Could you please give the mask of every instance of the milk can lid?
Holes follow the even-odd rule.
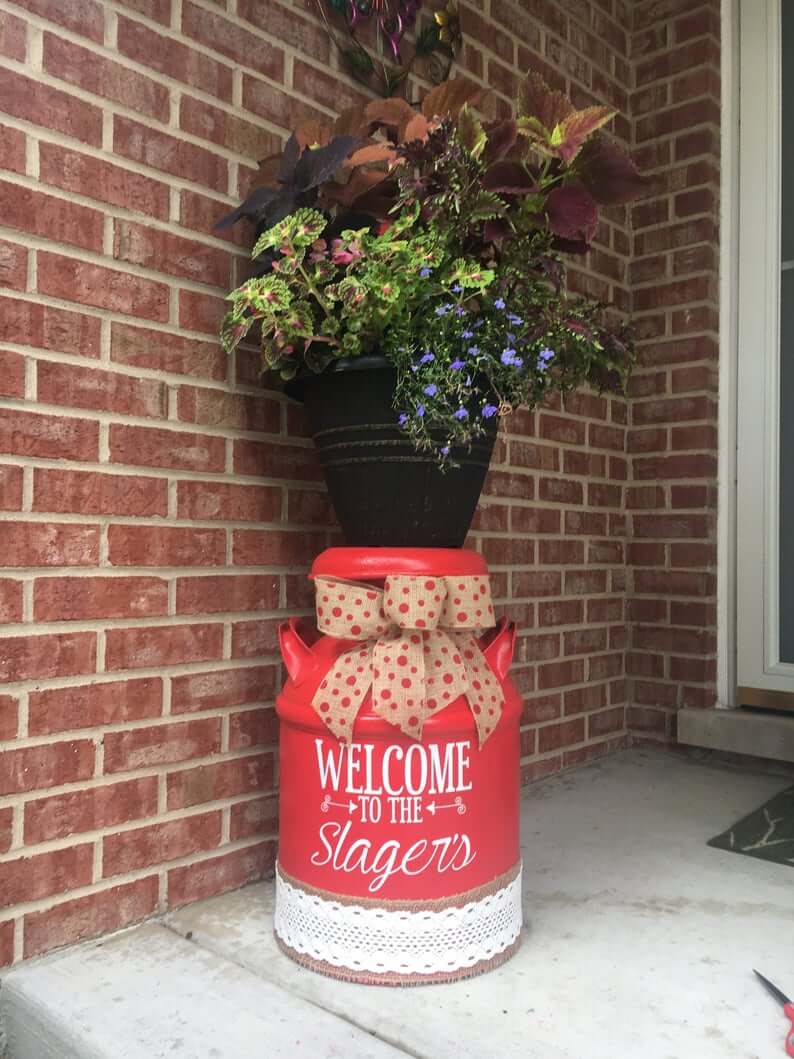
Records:
[[[468,549],[364,547],[333,547],[325,550],[317,556],[311,568],[310,577],[327,576],[357,580],[376,580],[395,574],[443,576],[472,575],[488,575],[488,567],[484,557],[478,553]]]

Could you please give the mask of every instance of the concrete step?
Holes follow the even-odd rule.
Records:
[[[751,974],[753,965],[792,992],[791,938],[794,934],[794,868],[710,848],[706,841],[785,786],[785,778],[692,763],[672,755],[634,751],[537,785],[524,794],[522,835],[527,932],[517,956],[491,974],[457,983],[404,990],[354,985],[316,975],[291,962],[277,949],[272,934],[273,883],[258,884],[172,913],[165,920],[19,966],[2,977],[0,1019],[8,1034],[8,1059],[466,1059],[760,1059],[782,1053],[785,1019]]]
[[[0,989],[0,1016],[5,1031],[7,1059],[268,1059],[399,1059],[406,1054],[341,1018],[323,1010],[212,951],[186,940],[162,924],[147,924],[100,943],[87,944],[20,968],[6,975]]]

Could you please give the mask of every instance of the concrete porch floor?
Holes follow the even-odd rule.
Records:
[[[9,1059],[254,1059],[394,1059],[405,1055],[421,1059],[752,1059],[782,1056],[786,1020],[751,975],[753,966],[794,994],[794,869],[708,848],[706,841],[788,784],[786,778],[705,764],[635,749],[527,789],[523,807],[525,937],[517,956],[492,974],[457,984],[404,990],[350,985],[314,975],[293,964],[277,950],[271,935],[272,884],[261,884],[205,902],[98,943],[88,943],[14,969],[2,978],[0,1005]]]

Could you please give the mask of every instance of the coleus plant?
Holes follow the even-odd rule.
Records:
[[[452,80],[430,91],[418,109],[401,99],[380,100],[342,115],[334,128],[302,127],[289,139],[282,158],[266,162],[264,179],[227,222],[246,215],[257,228],[254,275],[228,296],[232,304],[221,333],[228,351],[258,328],[264,365],[287,379],[302,371],[322,371],[333,359],[382,352],[396,368],[395,417],[418,448],[434,448],[442,465],[454,461],[455,450],[486,430],[488,421],[521,405],[533,407],[550,395],[582,386],[621,386],[634,359],[629,333],[604,305],[565,293],[564,254],[587,252],[596,234],[599,208],[629,202],[644,184],[628,156],[602,130],[616,112],[600,105],[579,109],[531,73],[522,86],[515,116],[484,122],[475,111],[482,91],[467,81]]]

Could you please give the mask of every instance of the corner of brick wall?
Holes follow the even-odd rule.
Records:
[[[720,105],[720,7],[717,0],[695,4],[685,0],[643,0],[633,8],[632,60],[635,82],[632,105],[635,158],[641,170],[654,178],[650,194],[632,210],[632,320],[639,339],[640,366],[632,381],[628,438],[631,483],[626,492],[626,511],[630,522],[628,553],[628,628],[629,726],[636,741],[675,742],[677,709],[713,706],[716,693],[716,556]]]

